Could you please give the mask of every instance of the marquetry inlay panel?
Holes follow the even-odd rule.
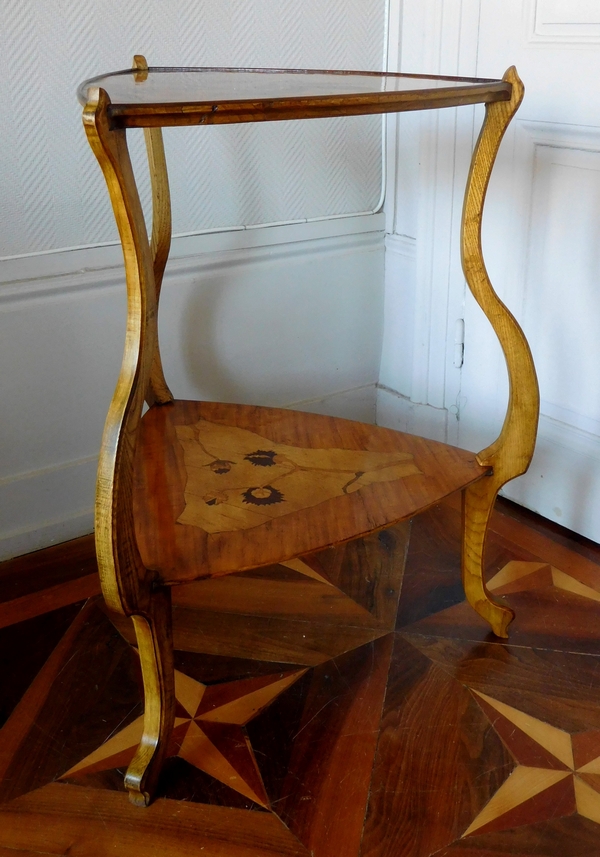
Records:
[[[277,443],[253,432],[231,426],[222,426],[201,418],[195,425],[178,426],[175,432],[183,449],[187,478],[185,490],[185,508],[177,522],[199,527],[210,533],[249,528],[302,509],[316,506],[335,497],[354,492],[365,486],[378,482],[387,482],[422,473],[414,463],[414,456],[407,452],[377,452],[343,449],[314,449]]]
[[[136,451],[134,482],[134,513],[137,541],[144,564],[170,583],[195,580],[284,562],[403,521],[462,487],[483,478],[488,471],[471,452],[377,426],[333,417],[288,410],[244,405],[177,400],[159,408],[152,408],[143,416]]]

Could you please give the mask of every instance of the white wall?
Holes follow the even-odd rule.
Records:
[[[525,83],[525,98],[502,143],[489,188],[483,227],[483,251],[494,287],[522,325],[530,343],[540,382],[541,408],[537,449],[528,473],[507,485],[502,493],[546,517],[600,542],[600,394],[598,390],[598,311],[600,164],[600,92],[596,83],[600,70],[599,2],[569,0],[393,0],[403,28],[390,26],[390,40],[401,31],[399,70],[497,78],[514,63]],[[462,200],[470,155],[484,112],[480,106],[400,116],[388,139],[389,174],[387,208],[385,324],[377,415],[379,423],[447,441],[471,450],[483,449],[499,434],[508,398],[507,372],[500,347],[486,319],[465,287],[458,254]],[[464,319],[464,366],[455,339],[459,319]]]
[[[136,0],[126,3],[110,0],[49,0],[2,0],[0,36],[0,123],[2,130],[0,257],[117,240],[104,183],[81,130],[81,110],[74,93],[83,79],[105,71],[129,67],[134,53],[143,53],[151,65],[225,65],[379,69],[382,64],[385,0],[333,0],[325,4],[317,0],[206,0]],[[164,133],[174,197],[174,233],[372,210],[380,197],[380,121],[377,117],[267,125],[215,126],[203,129],[172,129]],[[130,134],[135,157],[142,154],[142,132]]]
[[[118,370],[124,334],[124,289],[121,257],[101,176],[82,132],[74,88],[86,76],[128,65],[134,52],[144,52],[151,63],[382,68],[385,0],[292,3],[288,0],[188,0],[119,4],[113,1],[33,4],[2,0],[3,27],[0,31],[0,74],[7,83],[0,93],[0,120],[4,142],[0,152],[0,344],[2,420],[0,424],[0,559],[91,531],[95,466],[104,417]],[[382,335],[383,299],[384,215],[375,213],[381,194],[381,119],[365,117],[358,119],[266,124],[256,128],[212,128],[209,135],[177,129],[166,138],[175,206],[175,240],[163,290],[160,324],[166,373],[175,395],[303,407],[373,421]],[[260,227],[260,222],[310,220],[318,221]],[[140,170],[141,186],[147,200],[147,179]],[[140,156],[140,139],[133,143],[134,157]]]
[[[459,256],[459,233],[463,194],[474,137],[474,108],[466,107],[399,115],[389,126],[388,157],[385,322],[377,411],[379,424],[457,444],[458,430],[456,415],[460,408],[460,366],[455,366],[456,321],[464,317],[464,283]],[[390,69],[405,72],[475,76],[477,56],[477,31],[479,0],[393,0],[390,28]]]

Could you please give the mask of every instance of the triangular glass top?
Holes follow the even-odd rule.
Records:
[[[114,127],[134,127],[251,122],[279,119],[295,119],[427,109],[510,99],[511,85],[507,81],[370,72],[262,69],[181,68],[150,68],[146,70],[137,69],[114,72],[87,80],[79,87],[78,96],[83,105],[87,102],[92,86],[105,90],[110,100],[109,112]]]
[[[347,96],[389,92],[414,92],[426,90],[449,90],[466,87],[478,87],[501,82],[477,79],[433,77],[380,73],[340,72],[324,72],[308,70],[178,68],[150,68],[147,75],[136,70],[127,70],[100,76],[84,82],[78,92],[80,100],[86,103],[88,86],[100,86],[106,90],[113,104],[165,104],[233,101]]]

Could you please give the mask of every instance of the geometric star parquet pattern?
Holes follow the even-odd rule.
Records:
[[[507,857],[598,857],[600,853],[600,637],[597,618],[600,598],[600,556],[570,548],[496,513],[489,535],[490,590],[510,603],[517,613],[508,644],[498,642],[463,600],[459,568],[460,510],[451,501],[414,520],[405,568],[406,528],[397,528],[288,564],[174,589],[177,717],[157,801],[147,810],[129,806],[121,778],[141,735],[139,663],[131,628],[122,618],[107,613],[100,599],[73,604],[93,593],[92,580],[52,589],[44,608],[21,601],[0,611],[0,643],[16,660],[5,659],[0,702],[8,719],[0,731],[0,848],[18,853],[125,854],[127,849],[196,857],[229,853],[246,857]],[[22,611],[12,625],[10,609]]]
[[[517,763],[513,772],[469,826],[464,835],[512,829],[524,823],[531,824],[571,815],[575,813],[600,824],[600,730],[593,730],[573,735],[478,691],[474,691],[477,701],[501,739]]]
[[[175,724],[167,757],[179,757],[265,808],[270,805],[250,742],[244,727],[307,671],[303,670],[207,686],[176,670],[175,675],[176,708]],[[76,774],[88,774],[129,765],[143,734],[143,715],[107,740],[102,746],[66,772],[61,779],[73,778]]]
[[[237,839],[243,854],[326,854],[334,841],[353,853],[359,848],[389,662],[409,526],[404,524],[355,544],[253,572],[204,581],[174,590],[176,719],[156,802],[146,811],[132,814],[123,787],[123,773],[135,753],[143,728],[139,699],[139,660],[130,622],[107,611],[100,598],[92,599],[79,611],[0,733],[0,770],[6,758],[0,798],[0,847],[27,827],[28,849],[48,847],[36,830],[48,829],[48,818],[36,825],[22,825],[22,813],[66,814],[67,829],[75,829],[77,807],[93,793],[101,818],[113,810],[115,796],[134,830],[162,812],[163,800],[172,807],[167,818],[178,817],[182,800],[203,831],[192,847],[208,853],[229,853]],[[92,838],[95,816],[80,835]],[[215,851],[216,840],[226,839],[225,851]],[[120,841],[116,822],[108,830]],[[24,764],[23,740],[31,764]]]
[[[506,595],[523,591],[531,592],[551,588],[575,594],[581,597],[600,602],[600,590],[596,574],[592,582],[597,588],[588,585],[576,577],[546,563],[511,561],[504,566],[487,584],[489,589],[497,595]]]

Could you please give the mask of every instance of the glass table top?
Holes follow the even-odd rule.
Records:
[[[387,112],[509,99],[512,85],[500,80],[380,73],[266,69],[150,68],[146,71],[129,69],[95,77],[82,83],[78,91],[79,100],[85,105],[91,86],[106,90],[111,102],[110,113],[116,123],[128,127],[149,124],[189,124],[255,121],[269,119]]]

